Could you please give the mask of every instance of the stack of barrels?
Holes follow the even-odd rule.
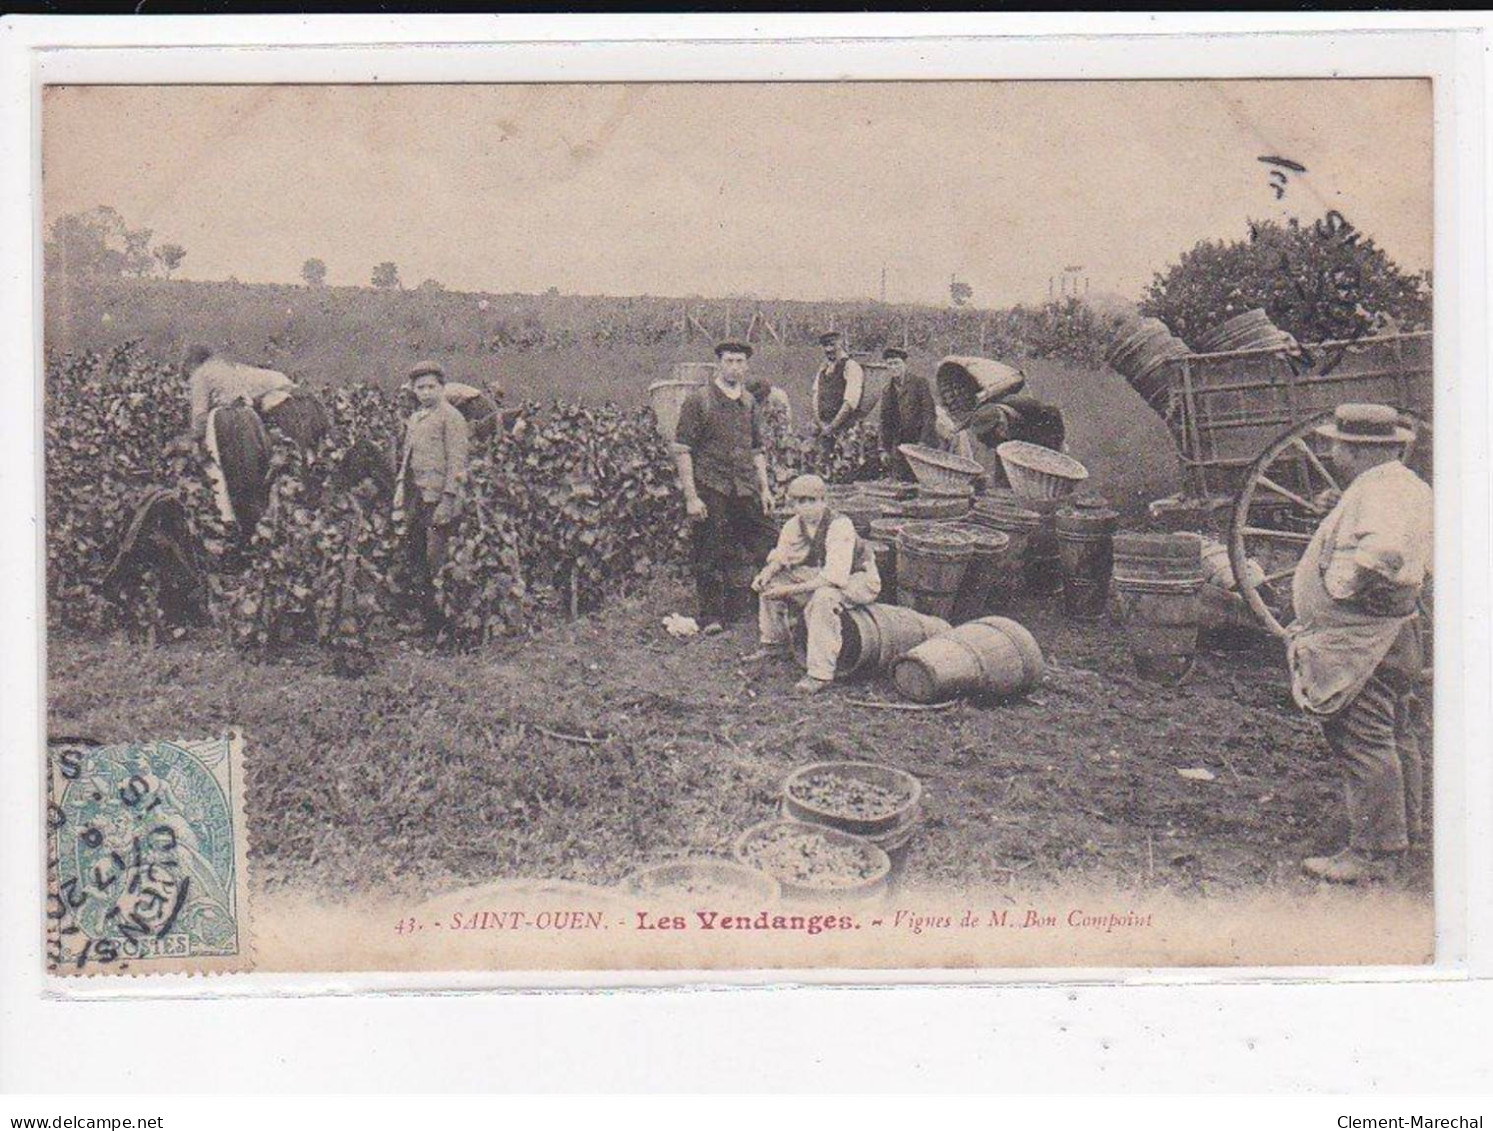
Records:
[[[1197,534],[1124,534],[1115,535],[1113,547],[1112,609],[1115,619],[1125,628],[1138,674],[1162,682],[1180,683],[1189,675],[1195,662],[1200,620],[1200,594],[1204,580],[1202,540]]]
[[[1300,349],[1296,339],[1288,332],[1274,325],[1263,308],[1257,308],[1234,317],[1196,339],[1196,352],[1205,354],[1252,350],[1270,350],[1294,352]]]
[[[1102,615],[1105,610],[1113,563],[1113,540],[1120,516],[1101,498],[1091,496],[1073,499],[1054,515],[1054,533],[1058,548],[1065,609],[1069,616],[1079,619],[1093,619]]]
[[[1190,354],[1188,346],[1157,318],[1141,318],[1125,327],[1117,336],[1105,355],[1105,362],[1124,377],[1154,411],[1166,419],[1171,415],[1173,392],[1170,362]]]

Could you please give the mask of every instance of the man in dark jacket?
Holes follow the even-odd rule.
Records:
[[[916,444],[938,448],[934,399],[928,380],[909,371],[907,365],[907,351],[898,347],[888,347],[883,352],[883,359],[888,362],[889,382],[881,398],[880,419],[880,436],[886,465],[899,480],[913,481],[915,476],[909,463],[899,450],[900,444]]]

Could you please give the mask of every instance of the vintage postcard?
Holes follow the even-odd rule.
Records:
[[[48,871],[48,968],[59,974],[380,972],[815,971],[852,981],[876,971],[1415,965],[1435,962],[1432,629],[1459,610],[1434,606],[1433,82],[1416,76],[1348,79],[324,85],[45,85],[41,97],[45,551]]]

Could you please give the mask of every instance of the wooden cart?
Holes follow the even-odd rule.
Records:
[[[1396,406],[1416,435],[1407,459],[1424,480],[1431,480],[1432,335],[1424,332],[1383,335],[1310,345],[1291,352],[1271,349],[1188,355],[1166,362],[1170,399],[1165,415],[1176,441],[1183,478],[1183,498],[1226,524],[1230,562],[1241,594],[1263,627],[1280,636],[1293,619],[1291,595],[1293,569],[1342,488],[1326,456],[1328,442],[1315,432],[1342,402],[1375,402]]]

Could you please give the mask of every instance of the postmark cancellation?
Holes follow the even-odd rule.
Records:
[[[62,975],[240,972],[252,968],[252,955],[241,733],[200,741],[162,741],[107,745],[54,739],[48,746],[46,961],[49,972]]]

